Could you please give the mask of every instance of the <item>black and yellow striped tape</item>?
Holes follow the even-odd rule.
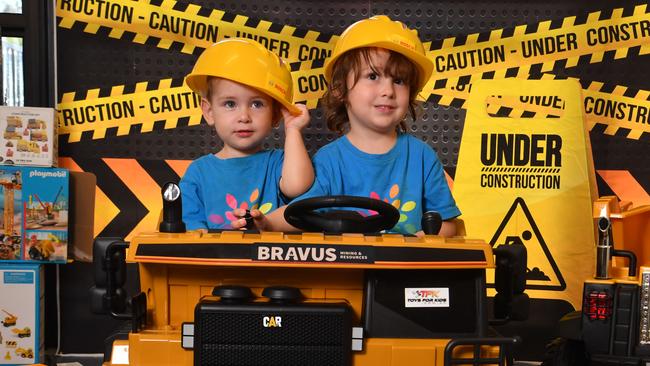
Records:
[[[447,86],[470,83],[473,79],[510,77],[523,74],[550,72],[559,68],[564,69],[586,64],[618,59],[635,55],[642,55],[650,53],[650,10],[646,4],[614,9],[609,12],[593,12],[580,17],[572,17],[503,29],[446,39],[429,45],[428,55],[434,63],[434,75],[424,90],[439,89]]]
[[[596,128],[598,132],[609,135],[615,135],[637,140],[643,136],[650,137],[650,91],[637,89],[594,81],[579,80],[583,87],[582,95],[587,126],[589,130]],[[428,97],[428,101],[448,106],[453,105],[459,108],[465,108],[472,84],[462,84],[464,88],[446,88],[433,90]],[[527,78],[555,79],[559,77],[548,73],[535,76],[530,76]],[[539,108],[531,108],[527,111],[543,111]],[[514,117],[518,115],[509,114]]]
[[[126,135],[132,133],[142,133],[160,129],[167,129],[174,128],[180,125],[197,125],[201,122],[200,96],[192,92],[188,87],[183,85],[183,80],[169,79],[164,79],[157,82],[142,82],[131,86],[117,85],[107,90],[101,89],[92,89],[85,92],[64,93],[59,104],[57,116],[60,135],[68,135],[68,142],[79,142],[84,134],[93,139],[100,139],[110,135]]]
[[[436,71],[420,96],[421,100],[462,108],[468,96],[472,80],[542,75],[546,78],[555,78],[548,71],[623,57],[650,53],[650,10],[646,4],[632,7],[614,9],[607,13],[599,12],[573,17],[458,37],[427,44],[428,54],[435,63]],[[291,64],[294,81],[294,100],[314,109],[327,86],[322,74],[323,56],[327,56],[338,37],[257,20],[243,16],[171,0],[108,0],[101,2],[85,2],[74,0],[62,0],[57,3],[57,14],[60,18],[59,27],[70,28],[78,23],[85,25],[84,32],[97,33],[103,26],[111,37],[122,38],[128,35],[134,42],[145,43],[155,39],[159,47],[168,48],[175,44],[184,52],[194,52],[222,38],[240,35],[256,37],[270,49],[290,60],[308,60]],[[80,141],[82,134],[91,134],[93,139],[103,138],[107,133],[121,135],[136,131],[145,132],[157,128],[172,128],[180,124],[192,125],[200,123],[200,113],[197,109],[199,100],[178,80],[165,79],[157,83],[137,83],[130,94],[123,86],[115,86],[109,91],[96,90],[64,94],[61,99],[59,118],[60,134],[69,134],[69,142]],[[647,99],[644,91],[637,91],[633,97],[627,92],[617,94],[624,86],[611,89],[617,93],[598,92],[591,86],[585,89],[585,106],[589,125],[606,124],[604,132],[609,134],[629,130],[625,135],[630,138],[638,138],[648,131]],[[540,109],[504,107],[512,117],[540,113],[553,116]]]
[[[338,36],[279,24],[174,0],[106,0],[100,1],[58,0],[56,10],[59,28],[83,27],[84,32],[92,34],[107,34],[110,38],[122,39],[141,44],[153,44],[162,49],[178,49],[184,53],[200,53],[203,49],[216,42],[225,38],[244,37],[255,39],[269,49],[290,62],[325,58],[329,56]]]
[[[158,82],[145,82],[130,86],[115,86],[107,90],[99,89],[63,94],[58,110],[59,135],[68,135],[68,142],[77,142],[82,139],[101,139],[108,135],[125,135],[199,124],[201,120],[200,97],[192,92],[177,79],[164,79]],[[634,89],[622,86],[583,81],[583,100],[587,124],[590,129],[600,126],[598,130],[604,134],[624,136],[631,139],[638,139],[644,134],[650,134],[650,91]],[[528,101],[503,99],[499,105],[493,100],[494,114],[513,117],[558,116],[561,108],[550,106],[541,100],[537,103],[534,99]],[[313,97],[320,94],[324,82],[320,68],[308,68],[301,70],[294,64],[294,89],[297,93],[294,99],[298,102],[305,102],[311,108],[317,107],[318,99]],[[442,105],[464,108],[472,84],[464,84],[464,90],[447,88],[434,90],[428,95],[422,95],[428,101]],[[528,78],[555,79],[554,75],[546,73]]]

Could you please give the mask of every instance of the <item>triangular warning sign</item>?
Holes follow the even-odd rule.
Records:
[[[520,243],[526,246],[528,257],[526,280],[526,289],[532,289],[562,291],[566,289],[566,283],[543,238],[523,198],[517,197],[510,208],[490,241],[493,248],[501,244],[509,244],[515,242]]]

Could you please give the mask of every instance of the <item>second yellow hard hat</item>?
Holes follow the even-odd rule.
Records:
[[[423,45],[419,38],[416,30],[409,29],[406,25],[398,21],[393,21],[384,14],[359,21],[349,26],[341,35],[330,57],[325,61],[325,77],[331,82],[332,68],[338,58],[344,53],[353,49],[368,47],[378,47],[387,49],[403,55],[413,62],[419,72],[419,80],[418,91],[424,86],[431,76],[433,69],[433,63],[426,55]]]

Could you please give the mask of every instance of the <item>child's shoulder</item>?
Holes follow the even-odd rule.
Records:
[[[331,153],[334,151],[341,149],[342,145],[344,144],[346,140],[346,136],[341,136],[334,140],[319,148],[316,154],[321,154],[319,155]]]
[[[253,154],[241,157],[221,158],[217,157],[215,154],[207,154],[195,159],[190,165],[226,165],[224,166],[233,165],[239,165],[262,160],[267,160],[282,159],[284,152],[282,149],[271,149],[267,150],[263,150]]]
[[[213,154],[205,154],[195,159],[190,163],[190,167],[194,167],[201,166],[208,164],[213,163],[219,159]]]
[[[433,151],[433,148],[421,139],[417,137],[407,133],[403,133],[398,136],[398,144],[401,144],[405,148],[412,149],[416,149],[424,151]]]

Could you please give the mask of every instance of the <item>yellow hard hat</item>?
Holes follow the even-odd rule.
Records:
[[[207,83],[208,77],[217,77],[237,82],[256,89],[266,94],[276,100],[289,110],[291,114],[297,115],[301,112],[293,103],[293,83],[289,68],[278,56],[269,51],[256,41],[244,38],[230,38],[216,43],[204,50],[197,60],[192,71],[185,79],[188,86],[197,93],[205,93],[207,89]]]
[[[335,62],[342,54],[353,49],[368,47],[375,47],[384,48],[398,53],[406,57],[415,64],[419,72],[419,81],[418,90],[424,87],[433,72],[433,62],[426,56],[423,44],[418,37],[417,31],[408,28],[402,23],[398,21],[393,21],[385,15],[380,15],[358,21],[347,28],[341,35],[337,42],[330,58],[325,61],[325,77],[331,82],[332,68]]]

